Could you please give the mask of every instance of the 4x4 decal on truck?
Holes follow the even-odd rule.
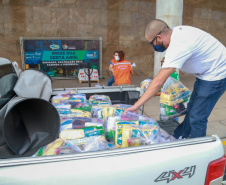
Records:
[[[187,167],[183,170],[181,170],[177,173],[175,170],[167,171],[169,172],[164,172],[154,181],[157,182],[166,180],[168,184],[171,180],[172,181],[176,179],[180,179],[184,177],[184,176],[188,176],[188,178],[191,178],[195,173],[196,166],[190,166],[192,167]]]

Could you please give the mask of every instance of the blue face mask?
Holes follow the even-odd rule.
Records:
[[[155,51],[159,52],[163,52],[167,49],[162,46],[155,44],[157,45],[152,45]]]

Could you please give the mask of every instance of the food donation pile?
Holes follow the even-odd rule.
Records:
[[[85,94],[77,94],[73,91],[64,91],[51,99],[60,116],[61,122],[59,138],[45,147],[40,148],[38,152],[33,156],[41,156],[78,153],[91,151],[104,150],[137,146],[165,142],[175,141],[175,138],[159,127],[158,123],[153,119],[146,117],[142,115],[129,112],[123,114],[126,109],[132,105],[124,104],[112,104],[109,96],[103,95],[96,95],[90,96],[88,101]]]

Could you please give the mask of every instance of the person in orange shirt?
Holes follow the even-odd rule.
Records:
[[[113,73],[113,65],[115,62],[116,61],[120,60],[119,59],[118,55],[118,51],[115,51],[114,54],[114,59],[112,59],[110,63],[109,70]],[[115,82],[114,77],[114,76],[112,73],[112,75],[109,80],[108,82],[108,86],[113,86],[111,85]]]
[[[113,68],[113,72],[115,80],[115,83],[118,87],[118,85],[122,86],[125,85],[130,85],[131,83],[131,74],[133,74],[133,70],[130,61],[126,61],[125,58],[125,53],[123,51],[119,51],[118,53],[119,59],[118,61],[114,62]]]

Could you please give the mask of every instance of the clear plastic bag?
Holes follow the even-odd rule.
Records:
[[[124,113],[126,114],[121,115],[121,120],[139,120],[139,119],[141,115],[135,113],[129,112]]]
[[[72,121],[72,123],[73,129],[77,129],[86,127],[95,126],[103,126],[103,121],[102,119],[90,118],[80,117],[76,117],[78,118],[74,118]]]
[[[79,102],[86,103],[87,102],[86,95],[84,94],[74,94],[76,95],[71,95],[70,100],[71,100]]]
[[[59,138],[66,140],[78,139],[82,138],[87,137],[98,135],[103,135],[105,134],[103,126],[89,126],[91,127],[86,127],[78,129],[72,129],[64,130],[60,132]]]
[[[112,104],[109,96],[105,95],[99,95],[95,94],[97,95],[90,96],[89,101],[90,103],[102,105],[111,105]]]
[[[124,111],[128,108],[132,106],[133,105],[123,104],[115,104],[111,106],[122,109]]]
[[[113,106],[93,106],[92,113],[92,117],[102,119],[104,119],[105,123],[107,118],[108,117],[119,116],[123,114],[124,110],[122,108],[118,108]]]
[[[63,91],[61,91],[61,92],[57,94],[59,95],[66,95],[64,94],[69,95],[76,95],[77,94],[76,91],[72,90],[67,90]]]
[[[57,95],[59,96],[54,96],[52,99],[52,104],[55,105],[62,104],[66,101],[70,99],[70,96],[68,95]]]
[[[114,142],[115,135],[116,125],[116,121],[119,121],[120,119],[120,117],[119,116],[116,116],[112,117],[108,117],[106,121],[105,128],[106,134],[106,138],[109,142],[110,141]]]
[[[54,105],[57,110],[59,114],[70,114],[71,113],[70,108],[71,110],[71,105],[67,104],[56,104],[58,105]]]
[[[140,85],[142,90],[144,91],[142,92],[145,92],[152,80],[150,79],[144,79],[146,80],[142,81]]]
[[[189,100],[191,94],[187,87],[186,87],[179,81],[171,77],[169,77],[165,83],[161,90],[160,101],[160,108],[161,116],[160,116],[162,120],[166,120],[172,118],[178,117],[183,115],[186,114],[187,108],[187,103]]]
[[[72,114],[76,115],[78,115],[74,117],[84,117],[91,118],[91,113],[87,111],[83,111],[78,109],[70,109],[70,110]]]

